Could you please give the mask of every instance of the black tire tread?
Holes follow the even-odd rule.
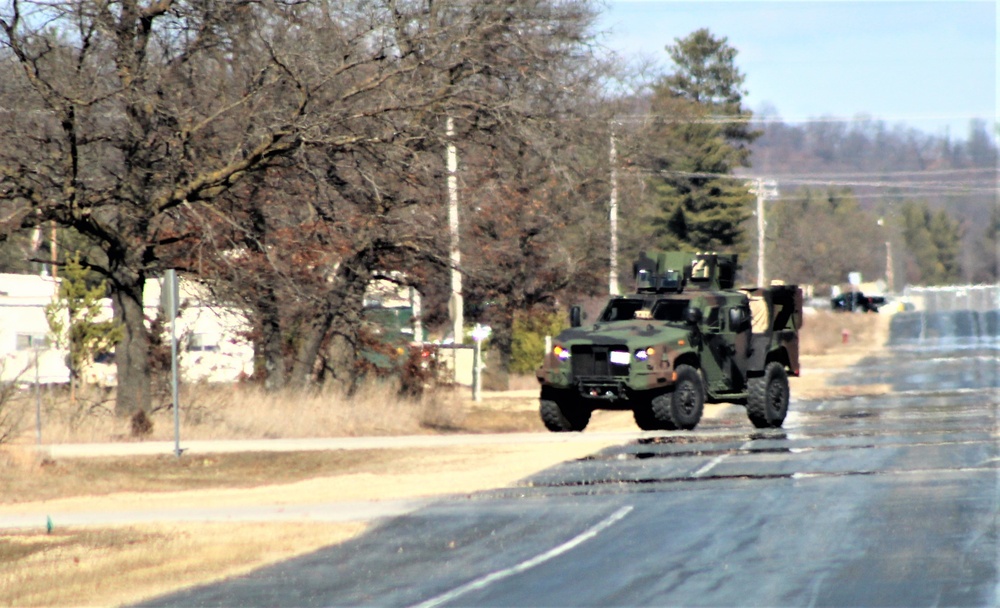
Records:
[[[647,402],[633,407],[633,416],[636,423],[639,428],[646,431],[660,430],[664,428],[656,418],[651,408],[650,404]]]
[[[665,393],[656,397],[652,400],[652,409],[654,416],[664,429],[669,430],[681,429],[686,430],[693,430],[700,421],[704,409],[705,391],[701,373],[694,367],[683,364],[676,367],[677,380],[673,391]],[[683,411],[679,400],[682,393],[677,390],[684,383],[691,383],[695,396],[694,411],[689,414]]]
[[[579,408],[571,410],[563,406],[557,401],[549,399],[540,399],[539,411],[542,420],[547,429],[552,432],[576,432],[583,431],[589,422],[591,415],[591,410],[584,408]]]
[[[757,428],[780,428],[787,414],[789,398],[789,388],[787,374],[783,365],[777,361],[771,361],[766,365],[763,376],[751,378],[748,383],[748,395],[746,407],[748,417],[753,425]],[[777,408],[773,407],[769,397],[769,388],[772,382],[778,382],[783,392],[782,401]]]

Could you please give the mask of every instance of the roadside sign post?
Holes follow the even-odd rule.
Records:
[[[481,342],[491,335],[491,327],[476,324],[471,334],[474,341],[473,358],[473,367],[472,371],[473,377],[473,401],[479,403],[482,399],[481,393],[482,389],[481,371],[482,365]]]
[[[175,456],[179,458],[182,453],[180,446],[180,428],[178,382],[177,340],[176,331],[176,321],[178,310],[178,285],[176,271],[172,269],[167,269],[165,278],[167,294],[167,306],[171,324],[171,382],[173,415],[174,413]]]
[[[37,345],[34,346],[35,380],[35,399],[36,445],[41,446],[42,440],[41,411],[39,359],[40,351]]]

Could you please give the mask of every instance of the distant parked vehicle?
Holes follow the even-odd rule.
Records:
[[[884,297],[878,296],[867,296],[859,291],[851,291],[832,298],[831,303],[831,310],[845,312],[878,312],[879,307],[885,305],[886,301]]]

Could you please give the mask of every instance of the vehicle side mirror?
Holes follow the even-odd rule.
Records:
[[[729,310],[729,327],[732,332],[739,333],[749,329],[750,325],[749,318],[746,310],[742,308],[733,308]]]
[[[697,308],[692,308],[690,307],[685,310],[684,317],[685,322],[690,325],[696,325],[700,324],[703,318],[702,311]]]
[[[574,328],[582,326],[582,310],[580,306],[576,305],[571,307],[570,312],[570,326]]]

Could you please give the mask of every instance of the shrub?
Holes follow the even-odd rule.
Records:
[[[516,314],[513,325],[513,335],[511,351],[510,373],[525,374],[532,373],[540,364],[544,355],[545,337],[556,335],[569,325],[563,312],[537,309]]]
[[[130,422],[130,428],[132,437],[137,438],[145,438],[151,435],[153,430],[153,423],[144,410],[138,409],[132,416]]]
[[[22,430],[22,424],[25,414],[23,399],[26,393],[19,388],[19,384],[24,385],[22,381],[27,369],[20,371],[12,381],[0,382],[0,444],[8,442],[18,436]],[[0,360],[0,375],[3,375],[5,361]]]

